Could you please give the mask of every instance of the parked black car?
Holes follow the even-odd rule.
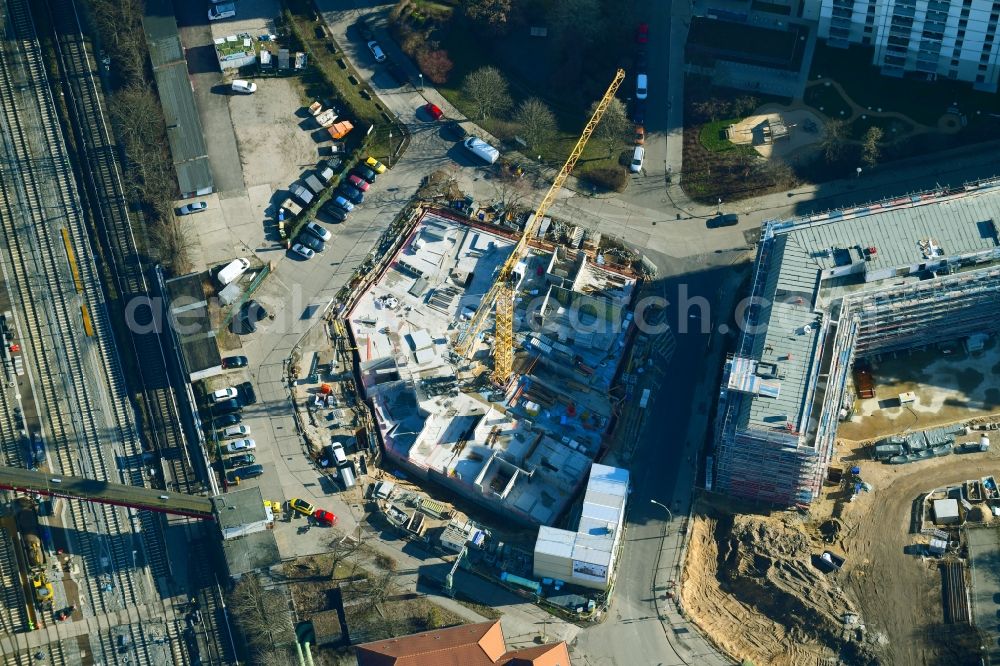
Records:
[[[364,199],[364,193],[359,190],[355,187],[345,182],[340,185],[339,190],[341,194],[353,203],[357,205],[363,203]]]
[[[310,233],[300,233],[296,240],[303,245],[317,253],[325,251],[325,245],[323,241]]]
[[[739,217],[737,214],[723,214],[725,215],[720,215],[707,220],[706,225],[707,228],[715,228],[738,225]]]
[[[328,218],[332,219],[336,222],[343,222],[347,219],[348,213],[331,202],[328,202],[322,206],[321,213]]]
[[[255,404],[257,400],[256,394],[251,382],[247,381],[239,384],[235,387],[239,394],[240,401],[245,405]]]
[[[226,475],[226,479],[229,484],[237,484],[243,480],[257,477],[262,475],[264,470],[261,464],[254,464],[229,471]]]
[[[369,183],[374,183],[377,179],[377,175],[374,170],[360,163],[354,170],[354,173]]]
[[[227,369],[242,368],[247,366],[249,360],[244,356],[232,356],[230,357],[226,357],[222,359],[222,368]]]
[[[213,405],[212,410],[213,414],[218,415],[227,414],[239,411],[244,406],[238,398],[232,398]]]
[[[238,424],[242,421],[242,416],[238,413],[229,413],[231,414],[226,414],[214,419],[214,428],[219,429]]]

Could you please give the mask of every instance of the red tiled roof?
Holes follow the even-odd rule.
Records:
[[[357,647],[358,666],[495,666],[505,653],[506,648],[499,620],[436,630],[364,644]]]
[[[565,642],[549,644],[509,651],[500,662],[503,666],[571,666],[568,648]]]

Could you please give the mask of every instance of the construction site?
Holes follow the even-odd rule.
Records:
[[[706,478],[707,493],[695,503],[679,605],[721,648],[736,658],[771,664],[976,664],[997,662],[995,562],[1000,553],[995,473],[998,455],[988,440],[1000,413],[996,339],[1000,246],[994,221],[1000,211],[1000,183],[988,182],[876,203],[864,207],[764,225],[752,285],[753,301],[735,351],[724,368],[715,433]]]
[[[553,525],[585,483],[592,463],[598,456],[624,393],[614,382],[633,327],[627,309],[637,285],[630,266],[617,264],[601,252],[600,238],[579,238],[573,247],[545,243],[550,222],[538,224],[537,247],[530,247],[516,263],[511,379],[503,384],[491,381],[493,326],[473,331],[472,319],[501,266],[509,259],[517,243],[494,230],[452,220],[439,213],[425,212],[386,272],[358,301],[346,318],[358,348],[362,392],[373,406],[386,457],[409,473],[434,482],[524,525]],[[455,351],[464,341],[466,354]]]

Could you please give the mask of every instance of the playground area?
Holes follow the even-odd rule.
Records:
[[[741,120],[726,129],[726,137],[732,144],[752,146],[756,152],[766,159],[787,159],[803,148],[821,142],[823,128],[820,116],[807,109],[789,109],[776,105],[763,105],[757,113]]]

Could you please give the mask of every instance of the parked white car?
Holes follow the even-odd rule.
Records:
[[[230,387],[220,389],[213,392],[209,395],[209,399],[212,404],[215,404],[220,402],[238,397],[238,392],[236,388]]]
[[[292,246],[291,251],[305,259],[310,259],[314,256],[315,252],[311,249],[307,247],[300,243],[297,243]]]
[[[229,426],[222,431],[222,436],[225,438],[242,437],[248,437],[251,433],[251,429],[245,425],[241,424],[239,425]]]
[[[248,94],[253,94],[257,89],[257,84],[253,82],[245,80],[239,79],[232,81],[231,88],[233,92]]]
[[[329,241],[332,237],[331,232],[315,222],[316,221],[310,221],[305,226],[306,230],[324,241]]]
[[[228,453],[241,453],[250,451],[255,449],[256,445],[254,439],[242,439],[231,442],[225,446],[225,451]]]

